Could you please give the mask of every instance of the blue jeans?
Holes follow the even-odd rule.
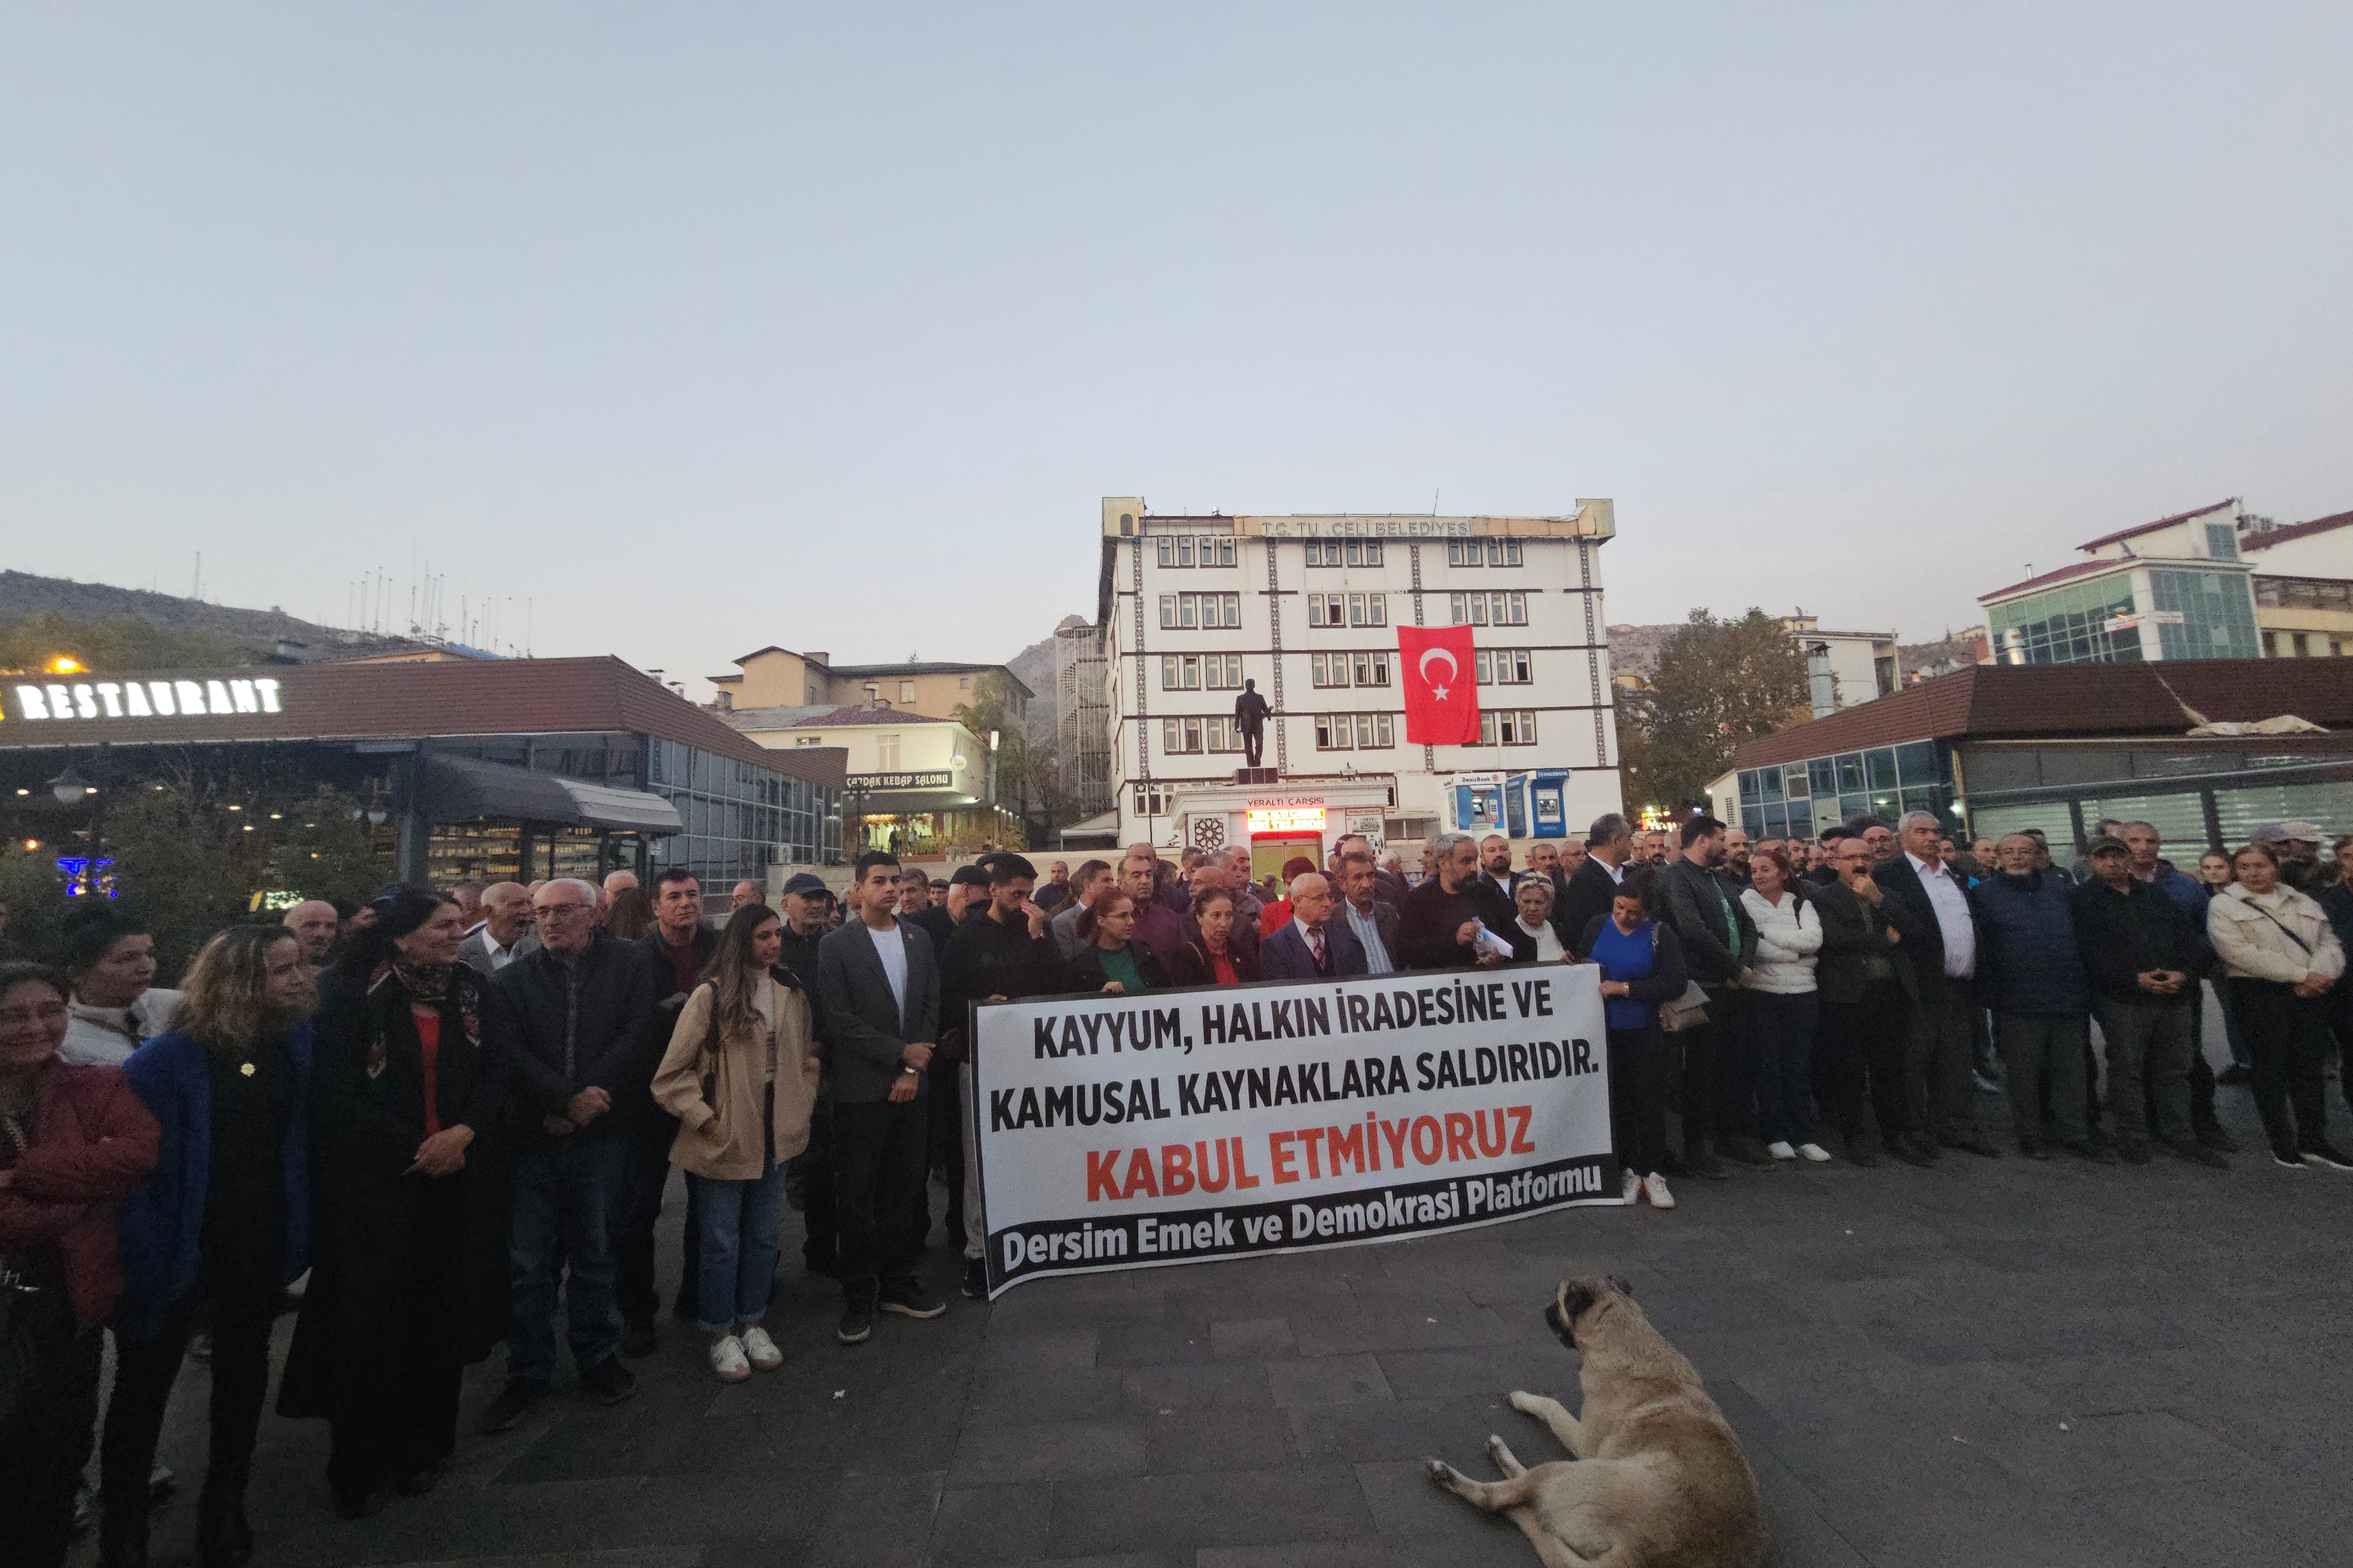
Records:
[[[509,1375],[549,1381],[554,1366],[554,1316],[559,1270],[569,1270],[564,1288],[567,1338],[575,1366],[583,1372],[616,1353],[620,1329],[615,1298],[616,1263],[611,1237],[622,1194],[627,1153],[623,1140],[607,1132],[589,1139],[575,1134],[516,1161],[510,1246],[512,1314],[508,1344]]]
[[[759,1322],[767,1308],[779,1258],[778,1235],[785,1184],[785,1168],[770,1162],[757,1179],[724,1180],[687,1175],[699,1212],[701,1244],[697,1310],[698,1326],[710,1334]]]
[[[1811,992],[1789,994],[1749,991],[1744,998],[1757,1064],[1757,1100],[1766,1141],[1797,1144],[1814,1141],[1815,1119],[1810,1074],[1811,1046],[1819,1015],[1818,994]]]

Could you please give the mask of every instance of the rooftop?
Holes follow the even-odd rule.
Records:
[[[779,706],[731,710],[716,716],[737,731],[760,731],[801,729],[822,729],[868,725],[955,724],[955,721],[892,708],[876,708],[860,705],[824,706]]]
[[[2041,589],[2069,580],[2132,568],[2139,563],[2136,559],[2128,557],[2081,561],[1978,595],[1978,603],[1986,604],[2026,591]]]
[[[2193,726],[2184,705],[2212,721],[2252,721],[2291,713],[2333,730],[2353,728],[2353,685],[2341,660],[2257,658],[2051,666],[1979,665],[1927,679],[1904,690],[1751,741],[1735,751],[1735,767],[1753,767],[1928,739],[2074,738],[2180,735]]]
[[[2105,535],[2081,545],[2079,549],[2089,551],[2183,522],[2205,514],[2231,508],[2236,504],[2238,498],[2227,498],[2222,500]]]
[[[2239,544],[2242,552],[2257,552],[2283,543],[2353,525],[2353,510],[2303,522],[2241,535]]]
[[[199,679],[207,682],[262,679],[277,681],[280,712],[58,720],[5,726],[0,747],[170,744],[259,741],[343,741],[627,731],[670,741],[839,789],[842,785],[845,754],[834,748],[786,754],[764,748],[617,658],[592,658],[322,664],[237,670],[100,673],[81,678],[83,683]]]

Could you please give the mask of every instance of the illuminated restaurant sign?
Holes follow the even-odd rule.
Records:
[[[281,710],[278,679],[229,679],[76,681],[14,684],[11,717],[29,721],[111,720],[280,713]]]

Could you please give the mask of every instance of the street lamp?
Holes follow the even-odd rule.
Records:
[[[96,786],[86,779],[69,763],[65,770],[48,783],[49,789],[60,805],[69,805],[79,804],[89,795],[96,793]]]

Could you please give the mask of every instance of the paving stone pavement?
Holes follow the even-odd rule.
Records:
[[[1483,1476],[1485,1436],[1501,1431],[1529,1463],[1561,1456],[1550,1436],[1503,1402],[1518,1386],[1576,1399],[1576,1367],[1539,1316],[1561,1276],[1615,1271],[1695,1365],[1746,1445],[1771,1508],[1779,1565],[2031,1568],[2353,1563],[2345,1478],[2353,1471],[2352,1174],[2282,1171],[2253,1152],[2219,1173],[2165,1159],[2144,1170],[1948,1154],[1938,1169],[1786,1168],[1680,1185],[1678,1210],[1585,1208],[1403,1244],[1039,1282],[926,1324],[885,1316],[863,1348],[832,1343],[837,1293],[787,1260],[770,1324],[787,1365],[732,1388],[710,1377],[692,1331],[670,1322],[630,1403],[598,1409],[565,1381],[525,1426],[491,1438],[471,1424],[501,1381],[500,1355],[470,1375],[459,1455],[439,1491],[354,1524],[333,1516],[323,1479],[324,1426],[266,1419],[251,1504],[262,1565],[463,1564],[488,1568],[699,1568],[1046,1563],[1071,1568],[1296,1568],[1535,1563],[1518,1531],[1432,1489],[1421,1467],[1433,1455]],[[204,1368],[193,1363],[179,1386],[163,1454],[186,1482],[157,1517],[155,1563],[192,1563],[193,1491],[201,1468]],[[2245,1090],[2224,1090],[2225,1121],[2261,1151]],[[958,1260],[934,1245],[927,1277],[952,1296]],[[676,1187],[663,1257],[675,1267]]]

